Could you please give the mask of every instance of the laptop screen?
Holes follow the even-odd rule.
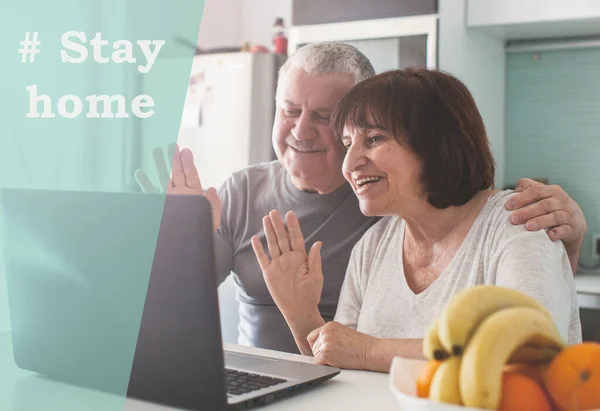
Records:
[[[14,358],[17,366],[53,379],[181,408],[196,409],[222,409],[226,403],[224,368],[213,252],[213,237],[210,205],[203,196],[171,196],[148,194],[6,189],[0,193],[2,204],[2,243],[6,272]]]

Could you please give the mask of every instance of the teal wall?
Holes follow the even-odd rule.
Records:
[[[507,53],[506,102],[506,161],[505,184],[513,184],[521,177],[548,178],[550,183],[560,185],[581,207],[588,223],[588,231],[582,254],[582,261],[593,263],[591,238],[595,234],[600,234],[600,48],[587,48],[550,51]]]

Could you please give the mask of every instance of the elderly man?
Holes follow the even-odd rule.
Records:
[[[270,296],[251,245],[251,237],[258,233],[264,242],[262,218],[275,209],[282,215],[293,209],[298,217],[308,250],[316,241],[323,241],[321,253],[324,282],[319,309],[324,319],[329,322],[334,317],[351,250],[357,241],[379,218],[364,217],[351,187],[346,183],[341,170],[344,154],[343,146],[336,141],[329,123],[331,113],[348,90],[359,82],[375,74],[370,61],[354,47],[338,43],[318,43],[304,46],[291,56],[280,70],[276,96],[276,112],[272,135],[273,144],[278,160],[251,166],[232,175],[217,190],[211,187],[205,192],[189,150],[176,151],[173,160],[169,193],[206,195],[213,207],[216,259],[219,282],[234,273],[240,307],[239,344],[298,353],[297,345],[282,315]],[[524,178],[519,183],[521,193],[510,206],[516,211],[513,215],[513,224],[526,224],[529,229],[549,229],[548,234],[553,240],[563,240],[575,272],[579,251],[587,227],[580,208],[557,186],[542,186]],[[136,177],[143,190],[148,178],[138,170]]]

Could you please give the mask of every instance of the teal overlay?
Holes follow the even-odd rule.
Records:
[[[166,147],[176,142],[195,49],[204,5],[204,0],[59,0],[51,2],[35,0],[3,4],[0,50],[2,64],[0,86],[0,189],[35,189],[98,193],[129,193],[147,197],[152,203],[147,215],[121,213],[118,205],[97,204],[81,206],[76,213],[67,216],[60,212],[74,204],[32,204],[19,210],[0,210],[0,363],[0,410],[122,410],[164,202],[164,194],[153,196],[143,193],[135,178],[136,169],[155,170],[153,147]],[[95,318],[108,314],[122,321],[115,331],[121,344],[110,347],[118,365],[106,370],[116,391],[111,395],[36,376],[18,367],[14,359],[21,343],[13,339],[12,327],[22,319],[17,316],[36,304],[36,296],[28,295],[21,281],[7,283],[5,268],[29,273],[28,277],[48,298],[59,289],[63,280],[72,284],[84,278],[79,269],[99,257],[112,260],[106,266],[111,272],[136,273],[119,282],[81,283],[81,312],[61,314]],[[104,222],[91,232],[60,231],[42,241],[30,216],[44,209],[58,219],[72,219],[89,222],[87,215]],[[85,115],[93,111],[87,96],[123,96],[125,118],[90,118]],[[72,58],[80,57],[77,51],[67,50],[60,37],[69,32],[83,32],[86,42],[71,35],[70,40],[87,48],[87,59],[79,64],[61,62],[61,50]],[[47,95],[54,118],[28,118],[32,101],[29,86],[37,86],[37,95]],[[18,53],[27,32],[41,43],[33,63]],[[149,118],[139,118],[131,103],[142,94],[153,99],[153,107],[144,106],[150,99],[142,100],[138,113],[154,111]],[[81,113],[73,118],[64,118],[59,111],[59,99],[66,101],[63,112],[73,113],[73,100],[81,101]],[[155,41],[164,41],[149,71],[147,58],[139,41],[149,41],[145,52],[157,51]],[[81,337],[83,331],[96,332],[92,328],[73,327],[73,335],[64,335],[65,345]],[[96,109],[100,115],[109,107],[114,115],[119,111],[118,100],[106,105],[100,99]],[[115,238],[121,222],[137,228],[127,236]],[[95,55],[91,40],[98,34],[108,43]],[[119,40],[130,41],[134,63],[113,61],[127,57],[127,43]],[[72,257],[56,254],[60,244],[72,246]],[[104,300],[109,293],[119,289],[128,291],[118,294],[117,302]],[[40,102],[35,106],[39,114],[44,113],[44,104]],[[116,244],[121,244],[121,252],[108,253]],[[95,57],[112,59],[105,63],[95,61]],[[50,358],[46,361],[64,362],[65,358]],[[94,278],[103,276],[101,272],[88,273]],[[91,345],[89,352],[102,348]],[[170,173],[170,161],[164,164]]]
[[[589,225],[581,254],[581,260],[589,266],[596,265],[598,261],[592,254],[592,236],[600,232],[600,174],[597,169],[600,158],[600,79],[596,72],[600,62],[600,48],[592,48],[520,52],[507,54],[506,125],[506,184],[515,184],[520,177],[548,178],[550,183],[560,185],[580,206]]]

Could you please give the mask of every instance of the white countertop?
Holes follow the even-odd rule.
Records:
[[[282,399],[267,405],[252,408],[252,410],[318,411],[345,410],[355,410],[402,411],[389,388],[389,374],[362,371],[342,370],[340,374],[314,388],[291,397]],[[263,355],[290,360],[309,363],[313,362],[313,358],[299,355],[229,344],[225,344],[225,348],[232,351],[259,355]],[[128,398],[124,411],[177,411],[172,408],[153,405]]]
[[[19,369],[14,363],[9,332],[0,332],[0,411],[45,411],[50,410],[73,411],[84,409],[90,411],[171,411],[175,409],[130,399],[125,399],[107,394],[55,382],[42,378],[30,372]],[[312,389],[255,409],[260,410],[312,411],[327,410],[362,410],[371,409],[396,411],[400,409],[389,388],[389,374],[343,370],[340,374]],[[596,300],[600,300],[600,274],[582,274],[575,275],[575,281],[579,295],[586,294]],[[260,355],[267,355],[302,362],[310,362],[314,360],[310,357],[235,345],[225,344],[226,349]]]
[[[600,295],[600,274],[590,274],[578,273],[574,278],[576,286],[578,292],[591,293]]]
[[[47,411],[51,410],[70,411],[176,411],[176,409],[132,399],[128,399],[53,381],[42,378],[30,372],[19,369],[14,363],[9,332],[1,332],[0,340],[0,411]],[[360,410],[375,409],[379,411],[397,411],[401,410],[389,388],[389,374],[371,372],[342,370],[339,375],[311,389],[254,409],[259,410],[313,411],[328,410]],[[233,351],[270,356],[303,362],[313,362],[311,357],[235,345],[225,344],[226,348]]]

